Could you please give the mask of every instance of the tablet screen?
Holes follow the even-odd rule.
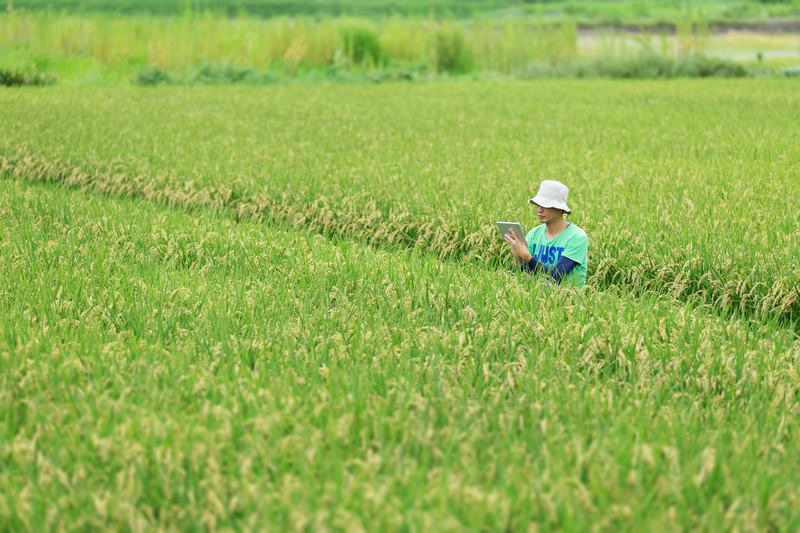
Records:
[[[497,226],[500,233],[501,237],[511,230],[515,230],[523,238],[525,238],[526,234],[521,224],[517,222],[497,222]]]

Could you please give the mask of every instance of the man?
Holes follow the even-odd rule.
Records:
[[[538,216],[541,224],[530,230],[525,238],[510,231],[504,235],[504,239],[510,246],[513,254],[524,271],[547,273],[555,282],[563,286],[580,287],[585,286],[588,261],[588,237],[583,229],[565,219],[565,215],[571,212],[567,204],[567,200],[569,189],[559,181],[545,180],[541,184],[537,195],[529,200],[530,204],[537,206]]]

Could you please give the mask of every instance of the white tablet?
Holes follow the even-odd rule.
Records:
[[[502,238],[509,230],[515,230],[524,240],[526,233],[521,224],[517,222],[501,222],[499,221],[496,223]]]

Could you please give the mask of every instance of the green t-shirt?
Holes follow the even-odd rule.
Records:
[[[588,238],[583,229],[570,222],[564,230],[553,239],[548,240],[546,236],[546,225],[542,224],[530,230],[526,237],[529,253],[548,269],[552,269],[562,255],[578,263],[569,274],[562,279],[561,285],[569,287],[583,287],[586,282],[588,259]]]

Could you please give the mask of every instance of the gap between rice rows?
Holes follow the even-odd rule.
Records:
[[[188,210],[209,209],[223,213],[237,220],[260,221],[318,233],[331,237],[360,239],[375,247],[415,249],[444,260],[478,263],[490,269],[509,268],[511,264],[506,246],[498,236],[493,225],[488,225],[475,233],[442,217],[423,219],[401,209],[387,211],[365,194],[357,198],[330,199],[320,195],[309,201],[305,196],[284,191],[280,193],[249,194],[226,187],[196,187],[190,182],[177,187],[160,183],[147,176],[130,176],[97,170],[91,173],[66,163],[40,159],[20,149],[14,156],[0,155],[0,177],[59,185],[105,195],[139,198],[169,207]],[[647,256],[639,256],[635,268],[620,263],[612,256],[595,253],[589,269],[587,284],[602,290],[615,287],[635,295],[651,292],[703,305],[724,316],[736,315],[789,328],[800,336],[800,289],[797,285],[765,280],[754,281],[733,276],[726,280],[705,268],[697,258],[690,258],[683,262],[660,263]]]

